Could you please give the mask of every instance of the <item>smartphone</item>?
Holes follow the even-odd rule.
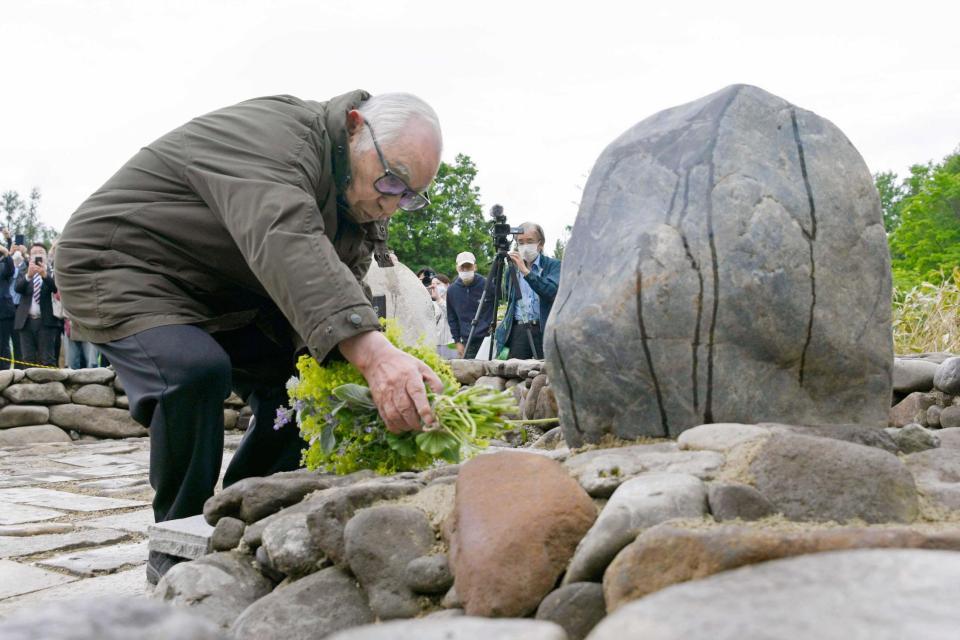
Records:
[[[14,244],[18,245],[22,245],[21,246],[25,244],[25,239],[23,234],[16,234],[14,240]]]
[[[34,260],[34,264],[38,265],[42,264],[43,260],[42,256],[35,256]]]

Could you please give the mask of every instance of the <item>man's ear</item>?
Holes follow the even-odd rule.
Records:
[[[364,119],[362,114],[358,110],[354,109],[347,112],[346,119],[346,125],[348,133],[351,138],[359,132],[363,125]]]

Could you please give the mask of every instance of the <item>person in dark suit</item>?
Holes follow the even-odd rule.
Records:
[[[14,327],[14,319],[16,307],[11,296],[11,290],[14,283],[17,270],[8,247],[0,243],[0,369],[9,369],[13,355],[11,343]]]
[[[26,271],[19,274],[15,286],[15,291],[22,296],[15,315],[14,327],[19,333],[22,358],[25,362],[51,366],[56,366],[57,355],[55,351],[57,336],[60,330],[60,321],[53,313],[52,296],[57,290],[53,273],[48,270],[46,248],[42,243],[34,243],[30,249],[29,265]]]

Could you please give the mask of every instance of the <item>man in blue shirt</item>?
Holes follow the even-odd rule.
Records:
[[[509,254],[512,263],[507,271],[505,287],[508,305],[504,319],[496,331],[497,354],[501,354],[505,346],[508,350],[508,357],[522,359],[543,358],[543,331],[558,289],[561,267],[560,261],[543,255],[545,238],[542,226],[528,222],[521,225],[522,233],[516,235],[517,250]]]
[[[486,301],[484,311],[479,318],[470,344],[465,344],[470,335],[471,324],[477,312],[486,282],[485,278],[476,273],[476,258],[472,252],[460,252],[456,258],[458,277],[447,289],[447,317],[452,337],[461,358],[471,359],[475,357],[484,337],[488,335],[492,319],[491,300]]]

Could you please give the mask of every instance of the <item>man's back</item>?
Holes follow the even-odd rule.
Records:
[[[354,92],[322,104],[285,96],[255,99],[201,116],[165,135],[144,148],[78,209],[66,226],[60,242],[57,269],[65,309],[73,320],[79,337],[96,341],[112,340],[161,324],[194,324],[212,331],[242,326],[263,312],[278,317],[276,305],[292,307],[297,285],[304,288],[319,264],[339,286],[329,287],[332,307],[340,294],[340,309],[356,305],[362,292],[357,282],[369,264],[371,244],[364,241],[364,230],[337,212],[336,191],[345,141],[331,138],[328,104],[343,114],[367,96],[364,92]],[[323,247],[312,246],[309,236],[322,234],[333,245],[330,258],[324,259]],[[343,261],[353,273],[352,284],[343,279]],[[303,332],[319,322],[305,322],[295,329]],[[310,248],[297,252],[295,239]],[[305,221],[293,220],[292,206]],[[277,247],[267,247],[272,232]]]

